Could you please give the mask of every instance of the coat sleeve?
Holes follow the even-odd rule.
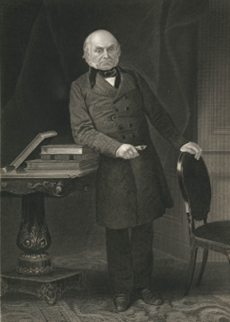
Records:
[[[184,138],[173,122],[171,116],[167,112],[162,106],[152,91],[147,83],[141,75],[138,72],[136,75],[140,89],[142,93],[144,102],[144,111],[148,117],[151,123],[163,137],[171,143],[176,149],[180,149],[180,147],[189,142]]]
[[[102,153],[111,157],[116,157],[116,152],[118,148],[123,144],[117,141],[102,133],[96,130],[92,119],[89,114],[85,101],[80,88],[76,83],[72,83],[70,93],[70,102],[69,106],[70,114],[70,121],[71,125],[72,133],[75,143],[87,146],[95,151],[95,152]]]

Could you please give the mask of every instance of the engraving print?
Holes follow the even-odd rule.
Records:
[[[230,261],[229,166],[229,100],[230,48],[228,35],[230,23],[230,3],[226,0],[109,0],[86,1],[82,0],[3,0],[0,5],[2,46],[1,59],[2,66],[1,167],[1,322],[34,321],[76,321],[115,322],[144,321],[187,322],[230,321],[229,266]]]

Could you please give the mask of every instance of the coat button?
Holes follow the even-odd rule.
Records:
[[[112,115],[111,118],[114,122],[116,119],[116,115]]]
[[[126,95],[124,95],[123,98],[125,100],[129,97]]]
[[[120,124],[118,127],[119,130],[123,130],[123,125]]]
[[[131,134],[130,136],[131,138],[135,138],[137,136],[135,134]]]
[[[130,128],[134,125],[130,123],[128,125],[129,129]]]
[[[130,109],[129,105],[128,107],[125,108],[126,111],[129,111]]]
[[[119,108],[115,108],[115,112],[119,112]]]
[[[126,137],[124,136],[126,135],[123,135],[121,137],[123,141]]]

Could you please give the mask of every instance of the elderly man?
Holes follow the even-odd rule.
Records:
[[[100,160],[97,175],[97,224],[106,227],[106,242],[108,269],[112,287],[114,292],[114,303],[117,310],[122,311],[126,310],[129,304],[131,292],[135,291],[144,302],[154,305],[161,305],[163,301],[150,291],[153,256],[152,248],[153,232],[152,221],[164,215],[166,207],[172,207],[173,203],[158,155],[151,140],[145,115],[146,114],[152,124],[164,138],[168,140],[175,148],[193,153],[198,160],[202,151],[199,146],[183,138],[168,114],[162,107],[142,76],[135,71],[122,68],[118,65],[120,50],[119,44],[112,34],[104,30],[98,30],[88,36],[84,44],[84,57],[89,67],[89,71],[72,83],[70,95],[70,110],[72,134],[76,143],[85,145],[100,153]]]

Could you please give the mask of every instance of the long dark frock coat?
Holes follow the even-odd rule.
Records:
[[[131,228],[149,222],[163,215],[166,207],[172,207],[173,203],[159,158],[150,137],[146,116],[157,130],[178,149],[187,142],[178,131],[167,112],[163,108],[141,75],[135,71],[118,67],[120,74],[121,81],[118,89],[110,85],[101,75],[97,73],[95,85],[92,89],[87,72],[72,83],[70,94],[70,115],[73,137],[76,143],[85,145],[100,153],[100,160],[97,175],[97,223],[108,228],[115,229]],[[139,153],[139,157],[129,160],[116,157],[116,151],[124,142],[136,146],[146,144],[147,148]]]

